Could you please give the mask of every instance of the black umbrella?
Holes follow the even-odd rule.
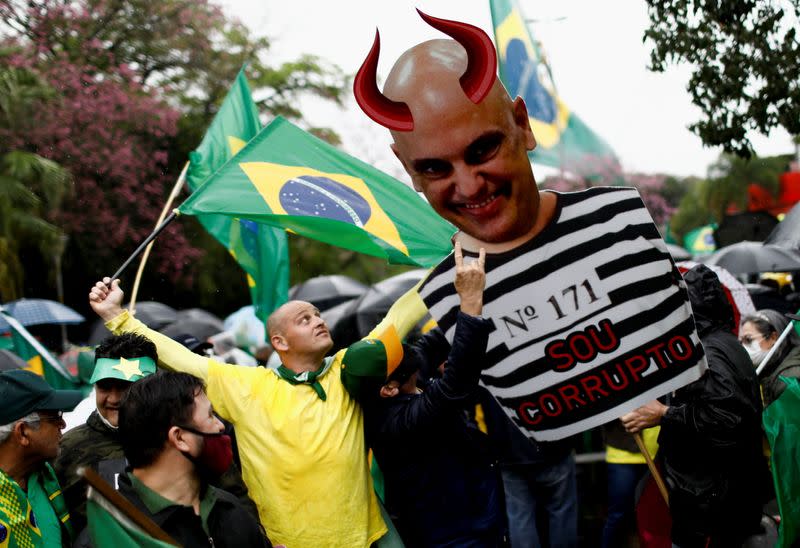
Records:
[[[192,309],[179,310],[177,313],[177,318],[176,322],[189,321],[196,321],[213,326],[218,329],[218,332],[225,331],[224,327],[223,320],[212,313],[200,308],[190,308]]]
[[[136,308],[135,317],[152,329],[158,330],[178,320],[178,314],[175,309],[165,304],[154,301],[143,301],[136,304]],[[93,325],[88,340],[88,345],[97,345],[112,334],[106,329],[102,320],[97,320]]]
[[[23,369],[28,367],[28,364],[21,358],[8,350],[0,349],[0,371],[6,371],[18,369]]]
[[[289,292],[289,300],[298,300],[310,302],[322,311],[341,303],[363,295],[368,290],[367,286],[349,277],[342,275],[326,275],[314,277],[292,287]]]
[[[135,317],[141,321],[150,328],[157,330],[171,323],[175,322],[178,318],[177,311],[173,308],[163,303],[154,301],[144,301],[136,303],[135,308]]]
[[[161,333],[171,338],[174,338],[179,335],[191,335],[201,341],[205,341],[210,337],[225,330],[221,326],[214,323],[198,319],[196,320],[179,320],[160,329]]]
[[[341,303],[321,312],[321,316],[325,321],[329,329],[332,333],[336,328],[337,324],[345,317],[351,307],[355,299],[352,299]]]
[[[713,234],[718,249],[743,241],[749,241],[760,242],[765,240],[770,233],[778,224],[778,220],[772,215],[763,211],[737,213],[725,216]]]
[[[395,301],[420,281],[427,274],[427,270],[417,269],[397,275],[377,283],[370,287],[365,294],[354,301],[351,308],[346,315],[355,316],[356,326],[361,337],[366,336],[382,319]]]
[[[795,250],[800,250],[800,203],[797,203],[784,218],[772,231],[767,237],[764,243]]]
[[[738,274],[768,272],[782,272],[800,270],[800,253],[771,245],[754,242],[746,241],[730,245],[719,250],[703,261],[707,264],[716,265],[726,269],[733,274]]]

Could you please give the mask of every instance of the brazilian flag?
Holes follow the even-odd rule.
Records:
[[[194,215],[220,214],[283,228],[309,238],[366,254],[384,258],[393,263],[429,267],[436,264],[452,250],[450,239],[455,229],[435,213],[432,208],[409,187],[367,164],[348,155],[279,117],[266,127],[187,199],[179,209],[180,213]]]
[[[11,346],[10,350],[24,360],[28,365],[27,369],[43,377],[55,389],[72,389],[87,388],[84,392],[88,393],[91,387],[82,384],[79,378],[70,374],[65,368],[56,369],[52,363],[60,364],[56,358],[43,347],[39,347],[48,354],[45,356],[29,342],[28,338],[12,324],[10,328],[11,336]],[[21,325],[19,330],[26,330]],[[30,333],[25,333],[30,337]]]
[[[228,250],[246,273],[256,314],[264,321],[275,308],[287,301],[289,280],[288,245],[285,231],[243,219],[232,218],[225,215],[207,214],[198,216],[200,223]],[[242,68],[198,148],[190,154],[190,163],[187,172],[187,183],[192,192],[198,189],[204,181],[240,151],[261,129],[258,113]]]
[[[519,8],[514,0],[490,0],[496,43],[499,59],[501,80],[512,97],[520,96],[524,99],[529,112],[530,123],[537,142],[537,148],[530,153],[531,160],[540,164],[564,169],[585,175],[607,171],[609,167],[618,166],[619,162],[610,146],[569,109],[557,94],[550,69],[529,30]]]

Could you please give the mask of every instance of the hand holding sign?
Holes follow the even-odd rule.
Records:
[[[454,254],[456,269],[454,285],[460,298],[460,309],[463,313],[473,315],[481,315],[483,300],[483,293],[486,278],[484,269],[485,259],[485,249],[480,247],[479,256],[476,260],[465,262],[463,256],[461,244],[456,241]]]

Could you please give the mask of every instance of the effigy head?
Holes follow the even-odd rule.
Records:
[[[470,24],[432,17],[417,10],[420,15],[428,24],[450,36],[456,41],[430,41],[409,50],[396,63],[391,75],[400,87],[411,85],[415,87],[424,87],[426,83],[433,87],[453,78],[454,68],[459,71],[457,82],[462,93],[474,104],[480,103],[491,91],[497,79],[497,58],[493,43],[484,31]],[[377,67],[380,51],[380,36],[378,30],[372,47],[354,80],[354,95],[360,107],[373,120],[393,131],[411,131],[415,128],[412,110],[406,101],[390,99],[379,90],[377,84]],[[441,70],[426,71],[422,60],[425,56],[436,65],[437,55]],[[419,70],[410,70],[409,65],[421,65]],[[431,47],[438,42],[443,42],[451,44]],[[420,81],[420,76],[427,73],[428,79]],[[406,82],[398,82],[404,75]],[[461,65],[466,58],[466,66]],[[461,48],[454,49],[459,43]],[[414,80],[419,83],[407,81]]]

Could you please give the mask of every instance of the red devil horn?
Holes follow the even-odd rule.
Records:
[[[474,103],[478,103],[486,97],[496,79],[497,59],[494,46],[488,35],[478,27],[461,22],[437,18],[428,15],[417,9],[420,16],[431,26],[450,36],[464,47],[468,56],[468,63],[466,71],[460,78],[460,84],[468,98]]]
[[[373,120],[391,130],[402,131],[413,131],[414,124],[411,112],[406,103],[393,101],[382,94],[378,88],[376,80],[377,67],[380,51],[380,38],[379,33],[376,29],[376,35],[372,48],[355,76],[353,87],[356,100],[363,111]]]

